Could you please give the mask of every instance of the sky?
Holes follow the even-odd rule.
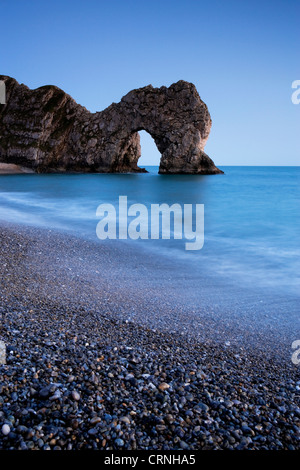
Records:
[[[204,0],[85,0],[47,0],[0,0],[1,33],[2,37],[0,52],[0,74],[10,76],[32,88],[50,84],[57,85],[92,112],[101,111],[113,102],[117,102],[130,90],[151,84],[155,87],[168,86],[181,79],[194,83],[202,100],[207,104],[212,118],[212,129],[205,150],[217,166],[236,165],[299,165],[300,159],[299,133],[300,127],[300,105],[292,103],[292,83],[300,78],[300,26],[300,0]],[[141,132],[142,155],[139,165],[158,165],[160,156],[151,137],[145,131]]]

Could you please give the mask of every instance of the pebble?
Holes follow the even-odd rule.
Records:
[[[76,401],[79,401],[81,397],[79,392],[78,392],[75,390],[73,390],[71,394],[73,399]]]
[[[10,429],[11,430],[9,425],[8,424],[4,424],[2,427],[2,433],[5,437],[6,436],[10,433]]]
[[[184,441],[182,439],[179,443],[180,447],[183,449],[189,449],[189,445]]]
[[[119,447],[123,447],[125,443],[124,440],[123,440],[119,438],[118,437],[115,441],[115,444]]]
[[[198,411],[200,410],[206,413],[207,411],[208,413],[209,407],[209,406],[202,402],[199,402],[195,408],[194,408],[196,412],[200,412]]]
[[[94,416],[96,417],[91,418],[90,423],[93,424],[91,425],[96,424],[101,422],[101,418],[98,416]]]
[[[124,423],[129,424],[131,423],[131,421],[126,415],[125,417],[121,417],[120,420],[121,421]]]
[[[164,382],[163,382],[159,384],[158,387],[159,390],[164,391],[170,388],[170,385]]]

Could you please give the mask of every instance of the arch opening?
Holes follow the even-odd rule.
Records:
[[[160,164],[161,156],[162,156],[157,147],[155,142],[153,138],[147,131],[143,130],[139,130],[141,150],[141,155],[138,161],[138,167],[153,167],[158,168]]]

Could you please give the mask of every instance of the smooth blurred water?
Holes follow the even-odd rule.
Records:
[[[200,270],[210,276],[217,276],[239,285],[265,287],[271,290],[299,294],[300,250],[299,242],[300,228],[300,188],[300,167],[223,167],[225,175],[157,175],[158,167],[147,167],[149,174],[24,174],[0,176],[0,220],[65,230],[79,236],[97,240],[96,227],[99,220],[96,216],[96,210],[99,204],[108,202],[118,206],[119,195],[128,196],[128,204],[139,203],[149,206],[154,203],[204,204],[205,236],[202,250],[189,252],[185,250],[184,240],[140,240],[114,243],[131,243],[149,253],[155,253],[173,260],[176,271],[176,259],[190,272]]]

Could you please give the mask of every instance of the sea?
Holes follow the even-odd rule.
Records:
[[[135,251],[140,250],[144,256],[153,256],[172,264],[174,277],[180,277],[184,271],[191,277],[199,275],[203,287],[207,278],[210,285],[216,284],[230,303],[229,291],[234,287],[234,292],[250,291],[261,302],[267,298],[273,301],[273,309],[279,308],[289,310],[281,314],[281,319],[293,315],[294,328],[299,331],[300,253],[300,167],[226,166],[220,167],[225,173],[218,175],[160,175],[156,166],[148,166],[147,173],[125,174],[12,174],[0,176],[0,220],[25,225],[57,230],[110,246],[114,244],[132,246]],[[107,204],[115,208],[117,229],[120,196],[127,198],[128,207],[137,204],[146,208],[149,216],[149,235],[147,239],[118,238],[118,229],[114,239],[98,240],[97,227],[101,218],[97,212],[98,207]],[[160,230],[158,238],[151,238],[151,206],[157,204],[176,205],[192,205],[192,223],[196,234],[196,207],[202,207],[203,244],[196,250],[187,250],[185,237],[175,236],[174,220],[170,219],[169,237],[165,238]],[[127,216],[128,225],[137,217]],[[109,225],[112,219],[107,218]]]

